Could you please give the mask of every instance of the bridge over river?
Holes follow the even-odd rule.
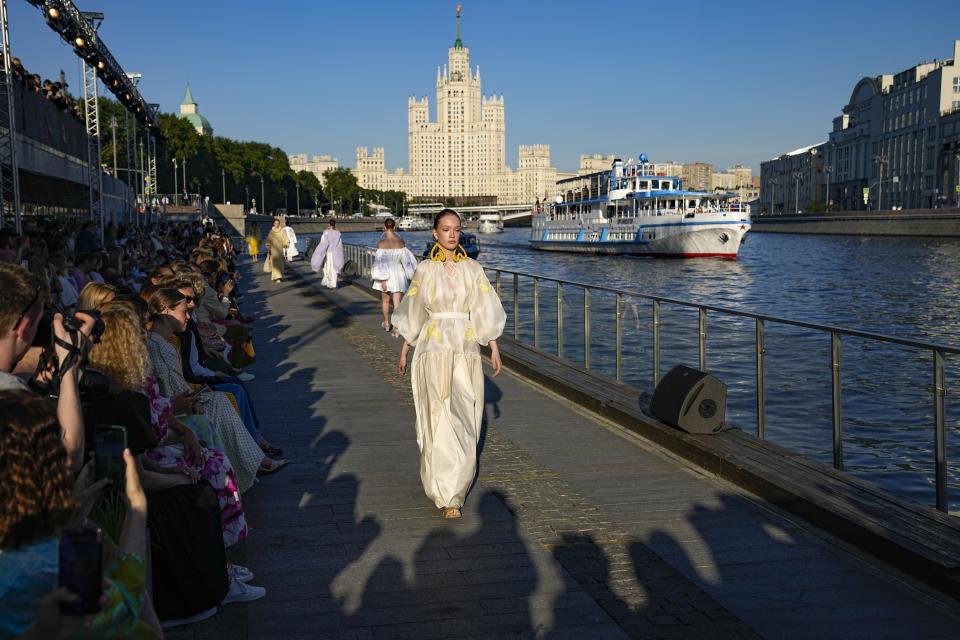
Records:
[[[460,521],[443,521],[420,487],[410,383],[395,372],[399,342],[379,328],[379,304],[359,285],[324,291],[302,261],[289,268],[297,276],[274,286],[258,268],[244,267],[245,306],[256,313],[257,379],[249,384],[267,437],[288,451],[291,467],[256,486],[245,497],[252,538],[230,553],[257,574],[255,582],[268,588],[267,598],[245,605],[228,605],[212,620],[171,631],[171,638],[847,638],[956,638],[959,611],[954,600],[794,516],[518,374],[517,367],[487,382],[484,437],[479,476]],[[518,362],[521,347],[504,338],[502,348],[509,362]]]

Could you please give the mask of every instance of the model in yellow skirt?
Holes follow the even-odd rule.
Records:
[[[260,238],[258,223],[254,222],[249,229],[245,238],[248,248],[248,253],[254,261],[258,261],[259,251],[259,236]]]

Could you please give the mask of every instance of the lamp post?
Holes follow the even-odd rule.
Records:
[[[178,166],[177,157],[172,158],[172,163],[174,168],[173,172],[174,176],[174,204],[175,206],[179,203],[178,186]]]
[[[245,197],[245,206],[244,213],[247,214],[245,213],[249,211],[249,189],[248,185],[244,185]]]
[[[794,171],[792,175],[795,180],[795,213],[799,214],[799,185],[804,173],[800,171]]]
[[[826,182],[825,206],[825,210],[828,211],[830,210],[830,176],[833,170],[833,166],[828,164],[823,166],[823,170],[825,174]]]
[[[882,204],[882,198],[883,178],[884,166],[888,160],[886,156],[882,154],[874,155],[874,162],[879,165],[879,180],[878,187],[877,210],[881,210]]]
[[[955,155],[955,161],[956,177],[955,184],[954,197],[955,205],[960,206],[960,152]]]
[[[225,178],[225,171],[222,167],[221,171],[222,185],[222,203],[226,205],[226,201]]]
[[[296,211],[295,215],[299,218],[300,212],[300,187],[299,182],[295,183],[296,187]]]
[[[185,192],[185,195],[187,195],[188,189],[187,176],[186,172],[187,164],[187,160],[185,157],[182,164],[183,180],[183,184]]]
[[[261,174],[261,205],[265,212],[266,210],[265,191],[264,182],[264,178]]]
[[[144,179],[144,145],[141,139],[138,144],[140,152],[139,155],[139,170],[138,174],[139,184],[138,191],[141,195],[141,205],[145,213],[147,210],[146,193],[144,188],[145,184]]]

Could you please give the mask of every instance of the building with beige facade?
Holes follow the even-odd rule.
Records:
[[[712,190],[712,175],[714,172],[714,167],[711,163],[695,162],[693,163],[686,163],[682,165],[683,167],[681,175],[683,182],[684,188],[694,191],[708,191]]]
[[[860,78],[856,83],[840,115],[834,119],[827,144],[806,148],[812,164],[819,164],[819,172],[811,177],[811,205],[848,210],[935,207],[955,203],[954,166],[960,162],[951,152],[953,123],[952,114],[960,110],[960,40],[954,40],[953,59],[926,61],[896,73]],[[784,162],[777,159],[761,164],[761,209],[767,213],[772,199],[774,211],[799,208],[783,201],[781,194],[790,180],[784,174]],[[818,204],[815,194],[818,190],[822,195]]]
[[[550,164],[550,149],[548,145],[520,145],[518,169],[513,171],[506,163],[505,136],[506,132],[504,96],[482,95],[480,67],[471,68],[470,53],[460,39],[460,14],[458,9],[456,41],[448,50],[448,63],[436,70],[436,121],[430,121],[430,105],[427,97],[408,99],[408,145],[409,173],[399,169],[393,172],[386,172],[384,148],[376,147],[371,153],[366,146],[357,148],[355,175],[361,188],[403,191],[410,197],[437,200],[453,198],[464,202],[472,198],[496,198],[496,202],[505,204],[530,203],[554,195],[557,171]]]
[[[315,155],[308,159],[308,154],[293,154],[288,156],[289,163],[291,168],[294,172],[305,171],[312,173],[317,177],[321,184],[325,186],[324,172],[339,168],[338,160],[328,155]]]

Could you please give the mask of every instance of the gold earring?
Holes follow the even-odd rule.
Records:
[[[437,241],[431,251],[430,256],[431,261],[436,262],[445,262],[447,257],[446,250]]]
[[[467,259],[468,257],[464,247],[459,243],[453,253],[453,261],[456,263]]]

